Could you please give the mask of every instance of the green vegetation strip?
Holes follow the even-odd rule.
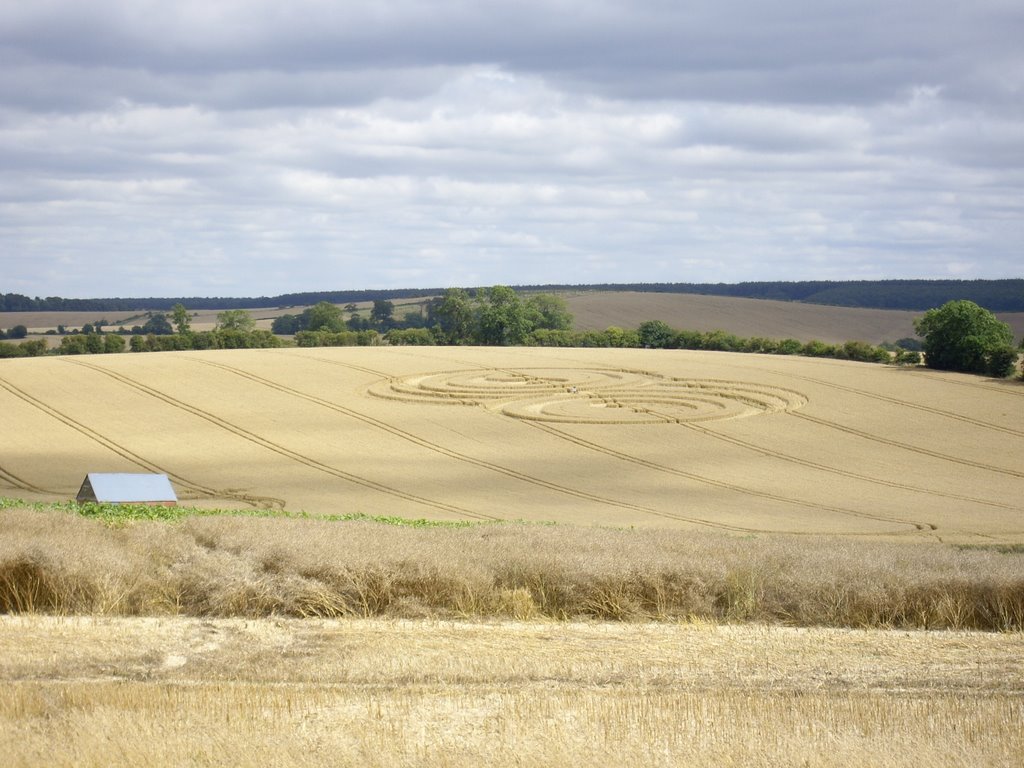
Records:
[[[0,509],[25,508],[40,511],[54,511],[67,512],[115,525],[144,520],[174,522],[193,517],[234,516],[317,520],[335,522],[363,521],[393,526],[416,528],[461,528],[473,526],[492,525],[505,521],[446,521],[370,515],[363,513],[352,513],[329,515],[316,515],[302,511],[296,512],[272,509],[230,509],[130,504],[59,502],[28,502],[19,499],[0,497]]]

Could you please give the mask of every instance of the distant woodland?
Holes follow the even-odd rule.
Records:
[[[640,292],[697,294],[788,301],[847,307],[923,311],[953,300],[967,299],[993,312],[1024,312],[1024,279],[997,280],[912,280],[763,282],[721,283],[632,283],[579,285],[557,284],[511,286],[518,292],[636,291]],[[308,306],[325,301],[334,304],[429,297],[443,294],[444,288],[397,289],[326,291],[254,297],[171,297],[74,299],[57,297],[35,298],[13,293],[0,294],[0,312],[49,311],[93,311],[112,312],[146,310],[169,310],[177,303],[192,309],[242,309]]]

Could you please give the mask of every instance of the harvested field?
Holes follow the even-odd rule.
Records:
[[[744,337],[793,338],[806,342],[815,339],[830,343],[858,340],[874,344],[915,336],[913,321],[922,316],[923,312],[853,308],[767,300],[686,294],[631,292],[586,292],[565,296],[568,308],[574,314],[576,327],[582,330],[603,330],[611,325],[631,329],[648,320],[662,320],[674,328],[704,331],[720,330]],[[999,319],[1009,324],[1018,339],[1024,335],[1024,313],[998,313]]]
[[[779,532],[987,544],[1024,542],[1024,431],[1018,418],[1024,398],[1022,385],[962,375],[839,361],[675,350],[596,350],[381,347],[194,352],[5,360],[0,367],[0,405],[5,425],[0,463],[0,494],[38,500],[72,498],[87,471],[167,472],[183,498],[202,504],[459,520],[519,519],[610,526],[674,527],[748,534]]]
[[[706,766],[1018,766],[1024,760],[1022,639],[1020,634],[883,632],[691,625],[518,622],[286,621],[0,617],[0,750],[8,766],[211,765],[393,766],[397,765],[500,766]]]

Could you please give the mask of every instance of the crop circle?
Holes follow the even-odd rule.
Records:
[[[514,369],[478,369],[423,373],[379,381],[368,390],[372,396],[413,403],[481,406],[513,418],[556,423],[606,424],[679,423],[739,418],[772,412],[795,410],[808,401],[800,392],[757,383],[667,376],[646,371],[588,368],[518,368]]]

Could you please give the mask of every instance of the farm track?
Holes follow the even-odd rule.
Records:
[[[750,533],[754,530],[671,513],[606,497],[561,485],[521,472],[449,449],[375,418],[236,368],[218,363],[192,358],[197,362],[225,370],[294,397],[300,398],[363,422],[423,448],[462,462],[559,493],[608,506],[667,518],[689,523]],[[384,373],[360,367],[360,371],[387,377]]]
[[[223,496],[218,491],[197,484],[144,458],[62,412],[38,399],[7,381],[0,379],[0,386],[18,398],[68,427],[76,431],[122,458],[147,472],[165,474],[176,481],[180,486],[197,493],[216,497]]]
[[[996,466],[958,457],[905,443],[860,430],[807,414],[796,412],[791,412],[787,415],[814,423],[868,440],[900,449],[966,466],[1015,477],[1024,478],[1024,472]]]
[[[60,492],[50,489],[42,488],[31,483],[8,471],[0,465],[0,479],[9,485],[20,490],[56,495]]]
[[[839,507],[829,506],[755,490],[679,470],[611,449],[594,442],[575,437],[559,429],[538,422],[522,420],[526,424],[541,429],[558,438],[627,462],[636,464],[658,471],[680,476],[699,483],[707,484],[739,493],[789,504],[794,504],[817,510],[823,510],[846,516],[898,524],[911,527],[917,531],[935,531],[938,527],[931,523],[921,523],[900,518],[877,515]],[[348,367],[389,379],[394,378],[386,373],[323,358],[313,358],[327,363]],[[456,361],[483,371],[495,369],[466,361]],[[760,448],[751,444],[739,443],[744,447],[762,453],[766,452]],[[815,467],[845,475],[844,471],[820,465]],[[853,475],[858,479],[864,479],[876,484],[878,479]],[[895,483],[896,487],[932,493],[923,489],[909,488]],[[513,369],[500,369],[513,374]],[[716,437],[726,438],[715,433],[709,433]],[[967,499],[985,504],[983,500]],[[662,374],[650,374],[657,377]],[[703,428],[692,427],[699,430]]]
[[[979,389],[989,392],[996,392],[1014,397],[1019,397],[1024,396],[1024,384],[1013,385],[986,383],[967,381],[963,381],[945,376],[938,371],[932,372],[935,369],[925,369],[923,370],[915,370],[914,375],[954,385]]]
[[[722,434],[706,427],[695,424],[682,425],[708,436],[745,449],[783,461],[815,469],[820,471],[863,481],[869,483],[927,495],[964,501],[1009,510],[1018,510],[1016,506],[960,494],[949,493],[884,479],[822,464],[778,451],[731,436]]]
[[[993,430],[1019,437],[1024,437],[1024,430],[1017,429],[972,418],[964,415],[914,402],[867,391],[808,376],[795,374],[787,374],[792,378],[800,379],[878,401],[886,402],[904,407],[913,409],[952,419],[987,429]]]
[[[986,500],[964,495],[946,493],[855,473],[765,449],[758,445],[732,438],[696,425],[683,425],[756,452],[771,455],[778,459],[799,464],[827,472],[871,483],[934,496],[941,498],[949,498],[1002,509],[1017,510],[1016,506]],[[790,415],[806,419],[827,427],[833,428],[898,448],[970,466],[1013,476],[1024,477],[1024,473],[950,456],[849,428],[839,424],[790,410]],[[923,410],[929,410],[937,415],[946,416],[975,425],[1015,434],[1022,432],[966,417],[940,409],[932,409],[927,406],[919,406]],[[793,377],[851,392],[869,397],[876,397],[872,393],[819,379],[794,374]],[[841,514],[848,514],[910,525],[922,530],[922,524],[896,518],[874,517],[866,513],[860,513],[850,510],[832,509]],[[315,358],[329,363],[354,368],[363,372],[390,378],[388,374],[378,371],[322,358]],[[895,404],[914,406],[919,404],[878,395],[878,399],[890,401]],[[482,370],[491,370],[487,367],[474,362],[461,360],[455,361]],[[757,492],[737,486],[737,492],[757,495]],[[719,483],[701,476],[693,476],[700,482]],[[796,504],[810,505],[810,503],[797,500],[786,500]],[[985,386],[962,382],[953,382],[967,386]],[[935,524],[927,523],[927,529],[936,530]],[[663,471],[676,472],[671,467],[662,467]],[[623,454],[619,457],[629,461],[628,454]],[[413,353],[405,355],[411,357],[424,357]],[[749,371],[734,365],[729,367]],[[578,361],[564,360],[578,365]],[[552,431],[562,434],[561,429]],[[780,501],[786,497],[779,497]]]
[[[800,506],[818,511],[826,511],[845,516],[903,525],[925,532],[937,530],[937,526],[927,523],[920,523],[904,519],[884,516],[792,498],[765,491],[759,491],[730,483],[691,473],[618,451],[588,440],[567,433],[560,429],[538,422],[525,422],[529,425],[584,448],[657,471],[670,474],[749,496]],[[791,533],[807,533],[803,531],[777,531]]]
[[[324,463],[272,441],[200,408],[196,407],[131,378],[102,367],[76,360],[66,360],[65,362],[94,370],[138,391],[171,405],[250,442],[315,470],[355,484],[437,510],[473,519],[486,520],[498,520],[502,518],[477,512],[446,503],[418,496],[384,484],[355,475]]]

